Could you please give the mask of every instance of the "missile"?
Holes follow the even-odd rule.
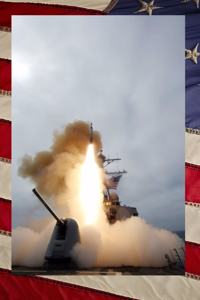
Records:
[[[91,122],[90,127],[90,143],[93,143],[93,126]]]

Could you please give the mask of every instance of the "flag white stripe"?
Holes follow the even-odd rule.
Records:
[[[7,199],[11,199],[11,164],[9,163],[0,161],[0,197]]]
[[[0,234],[0,268],[6,269],[10,269],[11,267],[11,237],[9,236],[4,235]]]
[[[11,59],[11,32],[1,31],[0,29],[0,57],[2,58]]]
[[[199,227],[200,221],[200,210],[199,208],[187,205],[186,204],[185,215],[185,226],[186,230],[185,237],[186,240],[191,242],[198,243],[200,244],[200,225]]]
[[[193,164],[200,165],[200,136],[199,134],[195,134],[186,132],[185,139],[185,158],[186,162]]]
[[[159,300],[164,299],[169,300],[179,300],[177,299],[186,300],[196,300],[196,297],[199,293],[199,281],[183,277],[184,276],[94,276],[85,276],[49,276],[49,278],[64,282],[68,282],[70,283],[88,287],[115,294],[128,297],[145,300]]]
[[[36,3],[45,4],[64,5],[75,6],[84,8],[100,10],[102,11],[108,6],[111,1],[109,0],[23,0],[21,2],[26,3]],[[2,0],[5,2],[19,2],[21,1],[17,0]]]
[[[0,95],[0,119],[11,120],[11,96],[4,95]]]

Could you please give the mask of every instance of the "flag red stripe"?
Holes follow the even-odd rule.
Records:
[[[104,292],[88,288],[65,283],[60,282],[53,280],[38,277],[14,275],[10,272],[6,270],[0,269],[0,280],[1,284],[0,287],[0,291],[1,299],[27,299],[28,294],[28,299],[35,300],[46,300],[44,299],[53,300],[69,300],[73,299],[82,300],[110,300],[127,299],[131,298],[120,296],[114,295]]]
[[[10,201],[0,198],[0,210],[1,214],[0,219],[0,230],[11,232],[11,201]]]
[[[185,270],[188,274],[189,273],[200,276],[200,245],[195,243],[187,242],[186,243],[185,260]]]
[[[185,176],[186,176],[185,189],[185,198],[187,202],[191,202],[200,203],[200,166],[198,166],[186,163]]]
[[[9,121],[0,119],[0,159],[2,158],[11,159],[11,122]]]
[[[77,7],[72,6],[58,5],[40,4],[30,3],[23,3],[23,1],[19,3],[12,3],[0,1],[0,9],[1,13],[0,26],[11,27],[11,16],[14,15],[99,15],[106,14],[102,12],[97,10],[96,10]]]
[[[12,91],[11,90],[11,61],[7,59],[0,59],[0,90]]]

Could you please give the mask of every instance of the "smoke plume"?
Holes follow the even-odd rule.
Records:
[[[89,140],[90,129],[88,123],[82,121],[78,121],[67,125],[62,133],[55,133],[53,143],[49,151],[40,152],[33,157],[27,155],[23,158],[19,171],[20,176],[31,179],[35,184],[40,193],[44,196],[46,200],[50,199],[55,205],[60,217],[66,218],[71,217],[77,221],[80,229],[81,242],[75,245],[72,252],[72,256],[79,267],[112,266],[151,266],[158,267],[167,265],[167,261],[164,255],[168,254],[171,260],[176,261],[173,252],[174,248],[179,249],[184,246],[183,241],[176,235],[166,230],[158,229],[148,224],[142,219],[138,217],[132,217],[126,220],[118,221],[114,224],[110,225],[107,220],[102,206],[98,221],[94,226],[90,225],[85,226],[79,201],[80,172],[85,156]],[[50,216],[49,220],[39,222],[31,218],[26,227],[17,227],[13,233],[13,265],[39,266],[43,264],[45,252],[55,223]],[[99,152],[102,146],[100,134],[95,131],[93,138],[96,154]],[[102,184],[105,179],[104,171],[100,167],[102,176]]]
[[[54,141],[49,151],[38,152],[34,158],[28,155],[23,158],[22,163],[19,169],[19,175],[25,178],[28,177],[35,183],[38,190],[44,195],[48,197],[53,197],[58,196],[64,192],[65,192],[69,185],[67,179],[71,172],[77,165],[82,163],[86,152],[86,148],[88,144],[90,131],[88,123],[81,121],[77,121],[65,127],[64,131],[60,133],[56,132],[54,135]],[[94,130],[93,137],[96,153],[102,148],[100,134]]]

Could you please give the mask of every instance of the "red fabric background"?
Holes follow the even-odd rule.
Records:
[[[5,200],[1,198],[0,199],[0,210],[1,214],[0,223],[0,230],[4,230],[10,232],[11,232],[11,201]]]
[[[186,263],[185,264],[185,271],[192,274],[199,275],[200,275],[200,245],[195,243],[187,242],[186,245],[186,250],[185,255],[186,253],[185,259]]]
[[[0,59],[0,89],[3,90],[7,91],[11,91],[11,61],[6,59]]]
[[[186,164],[185,177],[186,175],[185,188],[185,194],[186,192],[185,198],[187,202],[191,202],[200,203],[200,166],[193,165],[189,164]]]
[[[24,276],[14,275],[10,272],[5,270],[0,270],[0,283],[1,281],[0,290],[0,299],[5,300],[9,299],[16,300],[28,299],[29,300],[72,300],[109,300],[130,299],[130,298],[114,295],[87,288],[81,287],[75,285],[64,283],[59,282],[42,278],[30,276]]]
[[[11,122],[4,120],[0,119],[0,158],[12,159],[11,158]]]

